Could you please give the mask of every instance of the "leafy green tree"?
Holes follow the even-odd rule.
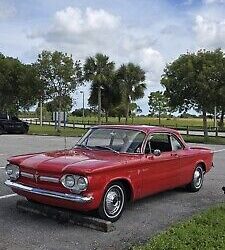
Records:
[[[159,126],[161,123],[161,115],[163,114],[167,114],[170,110],[168,103],[169,101],[167,97],[166,97],[162,91],[157,91],[155,92],[151,92],[149,96],[149,101],[148,103],[149,107],[149,111],[151,115],[158,115],[159,121]]]
[[[81,117],[83,116],[83,108],[79,108],[81,109],[75,109],[73,112],[72,110],[72,114],[71,112],[72,116]],[[95,116],[96,114],[93,110],[89,108],[85,108],[84,111],[85,117],[90,116]]]
[[[102,110],[106,111],[105,112],[105,115],[106,123],[108,122],[108,118],[109,114],[121,101],[122,95],[121,97],[120,87],[119,83],[115,80],[111,79],[108,79],[110,80],[106,83],[102,85],[101,92],[101,104]],[[93,84],[92,83],[90,96],[88,100],[90,106],[94,106],[95,108],[98,104],[98,101],[96,97],[98,93],[98,86]]]
[[[47,121],[47,120],[51,120],[52,118],[52,113],[47,109],[47,105],[45,102],[42,108],[42,113],[43,119]],[[38,105],[35,111],[35,117],[40,117],[41,110],[40,105],[40,103],[38,103]]]
[[[126,108],[124,102],[121,102],[121,103],[112,110],[111,110],[110,114],[113,116],[117,116],[118,117],[118,121],[119,123],[121,122],[121,118],[126,116]]]
[[[218,93],[220,77],[220,64],[223,58],[223,54],[221,50],[209,51],[201,50],[196,53],[189,53],[182,55],[172,63],[166,66],[164,73],[161,80],[161,84],[166,88],[165,94],[170,98],[169,103],[172,108],[178,108],[180,112],[182,111],[186,111],[191,108],[194,108],[198,112],[202,111],[203,117],[204,136],[208,137],[207,122],[207,112],[211,112],[218,103]]]
[[[70,96],[63,96],[65,97],[61,98],[61,107],[62,111],[67,112],[71,110],[73,104],[72,99]],[[57,96],[56,98],[51,101],[50,101],[45,104],[47,109],[47,111],[52,112],[56,112],[54,111],[59,110],[59,105],[58,107],[59,103],[58,98]]]
[[[35,69],[32,65],[27,65],[22,63],[18,60],[10,57],[6,57],[2,54],[0,54],[0,111],[15,114],[21,109],[23,110],[27,110],[34,105],[39,97],[39,93],[42,88],[42,85],[37,76],[37,73]]]
[[[144,95],[144,90],[146,89],[145,78],[145,73],[143,69],[139,66],[132,63],[127,63],[129,64],[124,64],[118,69],[117,74],[117,79],[120,81],[123,100],[126,110],[126,123],[127,123],[130,111],[130,103],[139,99],[143,97]]]
[[[114,76],[115,62],[109,61],[109,57],[102,54],[98,53],[93,57],[88,57],[84,64],[84,76],[85,80],[91,82],[91,92],[89,100],[89,104],[92,106],[98,106],[98,123],[101,124],[101,116],[102,106],[105,111],[106,115],[106,120],[108,120],[108,114],[110,109],[117,101],[117,96],[114,94],[117,87],[114,80]],[[96,100],[96,95],[98,97]]]
[[[216,101],[217,109],[220,113],[220,117],[219,126],[222,127],[224,126],[225,105],[225,57],[224,52],[223,54],[217,62],[219,64],[218,68],[218,72],[220,73],[217,74],[218,82],[216,93]],[[220,52],[222,53],[221,50]],[[221,58],[222,56],[222,60]]]
[[[63,111],[63,103],[67,97],[76,90],[77,86],[82,83],[83,79],[81,66],[79,61],[74,62],[71,55],[57,51],[52,52],[48,51],[42,51],[42,53],[38,55],[38,59],[36,63],[36,67],[39,73],[40,79],[44,86],[44,91],[42,94],[44,98],[48,99],[53,100],[55,106],[59,112]],[[58,130],[60,130],[61,122],[61,118],[59,115],[58,126]]]

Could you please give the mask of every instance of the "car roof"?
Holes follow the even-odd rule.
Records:
[[[145,133],[156,132],[168,132],[172,133],[179,134],[176,130],[164,127],[157,126],[141,125],[98,125],[91,128],[115,128],[137,130],[141,131]]]

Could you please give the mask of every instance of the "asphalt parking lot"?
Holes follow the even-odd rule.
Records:
[[[126,249],[134,243],[143,242],[160,231],[166,228],[173,223],[181,220],[218,203],[225,201],[225,196],[221,189],[224,184],[225,187],[225,151],[220,151],[215,153],[214,160],[215,167],[205,177],[204,187],[197,193],[188,193],[182,189],[178,189],[162,193],[136,202],[128,206],[120,220],[114,223],[115,229],[113,232],[105,233],[65,223],[60,223],[52,219],[20,213],[16,210],[16,202],[22,198],[16,195],[12,195],[11,190],[4,186],[5,174],[3,167],[6,163],[7,156],[32,152],[39,152],[48,150],[68,148],[75,144],[78,138],[66,138],[66,144],[64,138],[58,137],[21,135],[1,135],[0,138],[0,225],[0,249],[83,249]],[[219,146],[209,145],[209,147],[217,151],[225,148],[225,146]]]

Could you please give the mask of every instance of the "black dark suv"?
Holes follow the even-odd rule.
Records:
[[[6,114],[0,113],[0,134],[7,133],[15,133],[19,134],[20,133],[24,134],[28,132],[29,128],[29,127],[28,123],[24,122],[18,118],[14,116],[11,116],[11,117]]]

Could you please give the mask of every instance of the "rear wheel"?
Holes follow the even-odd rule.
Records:
[[[104,219],[108,220],[113,222],[119,219],[122,214],[125,204],[126,196],[125,189],[121,182],[115,182],[108,186],[108,187],[104,195],[100,206],[98,210],[98,212],[101,218]]]
[[[203,184],[204,175],[204,171],[201,165],[198,165],[195,170],[193,176],[193,178],[191,182],[187,187],[189,191],[194,192],[196,192],[200,190]]]
[[[1,125],[0,127],[0,134],[4,134],[5,132],[3,127]]]

